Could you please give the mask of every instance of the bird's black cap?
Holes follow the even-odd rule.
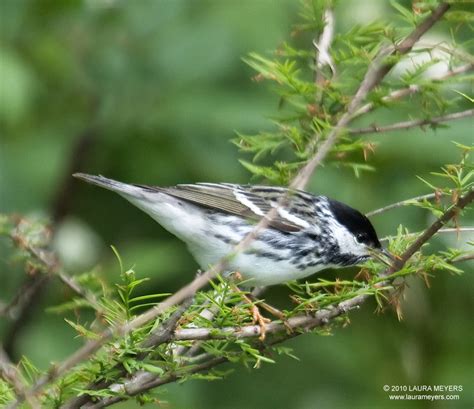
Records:
[[[337,221],[348,229],[357,239],[361,243],[363,243],[373,248],[379,249],[382,247],[378,238],[375,230],[368,218],[358,211],[345,204],[335,200],[329,199],[330,209]]]

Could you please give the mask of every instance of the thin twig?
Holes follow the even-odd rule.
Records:
[[[389,103],[415,93],[420,92],[423,88],[421,85],[413,84],[405,88],[398,89],[392,92],[388,95],[381,98],[381,102],[385,104]],[[440,76],[436,77],[428,78],[432,82],[441,82],[446,80],[452,77],[470,72],[474,69],[474,64],[470,63],[455,68]],[[355,112],[353,116],[354,118],[370,112],[378,106],[375,103],[371,102],[366,104],[361,107]]]
[[[115,384],[109,388],[117,391],[126,390],[129,383],[146,383],[146,379],[155,379],[155,375],[148,373],[145,371],[139,371],[130,379],[121,384]],[[177,358],[182,356],[186,358],[185,362],[189,362],[190,358],[196,355],[203,343],[198,340],[189,348],[182,346],[177,347],[173,352]],[[218,308],[215,304],[209,307],[211,308],[205,308],[199,315],[209,321],[211,321],[218,312]],[[252,294],[256,296],[261,295],[265,289],[265,287],[255,288]],[[65,406],[60,409],[73,409],[78,408],[81,406]],[[169,337],[168,341],[176,339],[176,335],[174,335]],[[88,387],[85,389],[92,389]]]
[[[191,304],[194,298],[186,299],[171,316],[148,335],[146,339],[140,344],[140,349],[156,350],[157,347],[171,340],[174,336],[174,332],[178,322]],[[105,389],[111,386],[114,382],[127,374],[127,369],[120,363],[113,368],[116,372],[113,379],[106,379],[99,381],[93,382],[86,387],[87,390],[96,390]],[[91,402],[92,397],[86,393],[70,400],[60,407],[63,409],[73,409],[80,408],[84,405]],[[149,354],[149,352],[142,352],[136,356],[135,360],[144,360]]]
[[[44,286],[46,282],[50,279],[49,275],[38,272],[31,274],[27,274],[25,279],[18,289],[16,294],[8,304],[4,305],[0,312],[0,316],[4,316],[12,320],[9,324],[8,328],[3,337],[4,347],[6,353],[10,356],[12,360],[16,358],[17,337],[26,323],[30,318],[34,311],[34,305],[41,294],[40,288]]]
[[[97,130],[95,125],[89,126],[78,134],[76,138],[70,154],[66,163],[63,181],[59,185],[50,206],[50,211],[52,222],[52,233],[56,227],[67,215],[71,208],[71,204],[74,203],[77,183],[66,175],[76,172],[82,168],[89,154],[91,146]],[[5,343],[5,350],[12,356],[14,355],[17,338],[20,331],[26,326],[40,301],[48,285],[51,278],[49,275],[38,275],[24,277],[24,282],[20,287],[17,299],[21,300],[21,303],[17,304],[14,310],[14,318],[4,337]],[[93,112],[96,112],[97,103],[96,99],[92,99],[91,107]],[[68,278],[59,276],[64,282]],[[28,296],[22,292],[26,288]],[[68,286],[73,283],[66,283]]]
[[[191,347],[182,346],[178,346],[175,351],[176,357],[183,356],[189,359],[189,358],[195,356],[200,349],[202,345],[202,343],[196,340]],[[215,316],[219,310],[218,306],[213,305],[209,308],[205,308],[199,315],[204,318],[208,321],[212,321]],[[251,291],[251,296],[257,298],[265,291],[267,287],[256,287]],[[240,305],[244,303],[243,300],[236,305]]]
[[[10,360],[6,352],[0,343],[0,377],[9,383],[13,388],[18,399],[25,397],[25,389],[26,385],[22,380],[21,375],[17,368]],[[37,397],[31,396],[27,398],[28,404],[34,409],[39,409],[42,407],[36,398]]]
[[[236,327],[223,327],[218,329],[214,328],[184,328],[175,330],[174,340],[178,341],[191,340],[233,339],[252,338],[261,336],[261,327],[258,325],[247,325]],[[301,314],[291,317],[286,320],[286,325],[276,320],[266,324],[265,331],[266,335],[269,335],[283,332],[287,329],[297,330],[301,330],[318,325],[329,319],[328,315],[328,310],[318,310],[314,315]],[[366,289],[360,292],[368,291]]]
[[[326,85],[326,80],[324,67],[329,66],[333,78],[336,73],[336,68],[330,53],[330,49],[334,34],[334,13],[332,8],[328,6],[324,11],[322,16],[323,24],[323,28],[321,33],[318,38],[312,41],[316,51],[315,56],[315,73],[314,78],[315,88],[314,109],[318,111],[318,107],[322,105],[324,94],[324,89]],[[319,136],[317,133],[308,144],[306,148],[306,152],[313,152],[319,141]]]
[[[141,372],[124,383],[121,389],[114,391],[123,393],[129,396],[134,396],[167,383],[173,382],[185,375],[204,371],[228,361],[225,357],[215,357],[197,365],[193,365],[186,371],[173,373],[162,377],[156,375],[148,372]],[[292,322],[297,325],[297,328],[306,332],[318,326],[323,326],[336,317],[344,314],[353,309],[358,307],[365,299],[366,295],[364,294],[339,303],[337,306],[316,312],[314,317],[306,316],[293,317]],[[117,396],[118,397],[105,398],[101,399],[96,403],[85,407],[84,409],[99,409],[127,399],[127,397]],[[281,325],[282,330],[286,334],[280,338],[269,341],[262,345],[263,348],[280,343],[288,339],[301,335],[302,332],[294,332],[290,334],[286,333],[285,329],[284,324],[274,323],[270,323],[275,324],[272,330]],[[257,326],[257,331],[252,333],[254,337],[259,336],[261,328]]]
[[[458,228],[444,228],[440,229],[437,233],[454,233],[458,234],[463,233],[474,232],[474,227],[460,227]],[[423,232],[414,232],[412,233],[408,233],[403,236],[405,237],[411,237],[420,235]],[[380,239],[380,242],[385,242],[397,236],[387,236]]]
[[[396,53],[403,55],[409,52],[422,35],[432,27],[446,12],[451,6],[445,3],[441,3],[423,22],[412,31],[412,33],[396,46],[388,46],[382,49],[370,65],[359,88],[350,102],[345,113],[341,117],[338,122],[329,134],[326,140],[321,144],[316,153],[296,176],[290,186],[292,189],[303,189],[307,184],[316,167],[319,166],[330,151],[344,129],[355,117],[357,112],[361,107],[362,102],[366,97],[383,79],[393,67],[396,63],[386,58]]]
[[[10,383],[13,387],[17,395],[20,396],[24,394],[23,389],[24,386],[20,379],[20,375],[16,367],[12,363],[9,358],[2,345],[0,343],[0,373],[1,377]]]
[[[473,261],[474,259],[474,251],[473,253],[469,253],[455,258],[451,260],[452,263],[456,263],[469,261]]]
[[[418,237],[400,257],[395,260],[393,265],[390,269],[390,271],[394,272],[401,269],[411,256],[420,249],[422,245],[426,242],[450,220],[458,214],[458,212],[469,204],[474,200],[474,190],[471,190],[462,197],[458,199],[456,203],[452,206],[435,222]]]
[[[174,382],[186,375],[202,372],[228,361],[223,357],[215,357],[197,365],[193,365],[191,369],[187,371],[175,372],[163,377],[158,377],[148,373],[141,373],[141,377],[133,378],[124,385],[122,392],[129,396],[134,396],[146,391],[168,383]],[[96,403],[84,406],[84,409],[97,409],[109,406],[127,399],[127,397],[121,396],[115,396],[101,399]]]
[[[369,212],[365,214],[367,217],[371,217],[385,212],[393,209],[396,208],[402,207],[413,203],[414,202],[420,202],[424,200],[430,200],[436,198],[436,193],[429,193],[431,194],[427,194],[415,197],[408,199],[395,203],[389,205]]]
[[[438,233],[457,233],[474,232],[474,227],[461,227],[457,228],[455,227],[453,228],[444,228],[439,230]]]
[[[453,120],[456,120],[472,116],[474,116],[474,109],[473,109],[463,111],[445,115],[431,118],[424,119],[420,119],[400,122],[389,125],[383,126],[379,126],[375,124],[365,128],[353,129],[348,130],[349,135],[358,135],[374,133],[381,133],[414,128],[417,127],[422,127],[428,125],[432,126],[441,123]]]
[[[419,42],[417,45],[417,50],[422,49],[429,50],[428,52],[434,49],[438,49],[443,52],[451,55],[456,57],[460,60],[473,64],[474,64],[474,57],[470,54],[466,52],[459,48],[459,49],[454,48],[447,46],[442,45],[442,43],[427,43]]]
[[[323,94],[321,89],[325,81],[324,71],[324,67],[329,66],[333,77],[336,73],[336,69],[332,58],[330,54],[330,49],[334,34],[334,11],[329,7],[324,10],[323,19],[324,27],[321,34],[318,39],[313,41],[313,43],[317,52],[315,59],[315,78],[316,90],[315,103],[318,104],[321,102],[321,98]]]
[[[51,204],[51,216],[53,225],[59,224],[69,213],[72,205],[75,202],[76,192],[78,185],[77,180],[73,179],[68,175],[83,169],[92,149],[94,142],[98,135],[98,127],[94,118],[91,125],[89,125],[78,134],[75,139],[65,168],[63,174],[63,178],[56,191]],[[92,102],[92,109],[95,117],[98,105],[98,100],[94,99]]]
[[[36,299],[41,293],[40,287],[43,287],[48,280],[53,276],[57,277],[68,287],[74,292],[89,302],[99,315],[105,314],[103,308],[93,293],[86,289],[81,287],[75,280],[62,270],[55,256],[50,252],[42,248],[34,246],[28,238],[21,233],[20,225],[25,220],[16,223],[17,227],[8,234],[14,245],[29,253],[32,258],[42,266],[41,271],[36,271],[32,274],[28,275],[27,279],[17,292],[17,294],[10,303],[0,310],[0,314],[8,317],[12,319],[12,323],[4,338],[5,351],[12,356],[16,342],[17,335],[33,310]]]
[[[55,275],[68,287],[74,292],[89,302],[94,309],[99,313],[103,313],[103,309],[99,302],[93,293],[86,289],[81,287],[75,280],[61,269],[58,262],[53,254],[43,249],[37,248],[30,243],[27,238],[23,237],[16,228],[15,231],[11,232],[10,237],[17,246],[26,251],[37,261],[42,265],[47,273]]]
[[[29,280],[24,281],[24,282],[18,290],[16,294],[9,303],[2,305],[0,309],[0,316],[3,316],[13,320],[13,321],[17,321],[19,317],[23,316],[23,311],[27,306],[36,292],[36,286],[42,285],[43,281],[48,279],[47,274],[36,273],[33,275],[28,275]],[[16,333],[11,328],[10,333]],[[9,339],[9,336],[5,336],[5,339]]]

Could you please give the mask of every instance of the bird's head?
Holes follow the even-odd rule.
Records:
[[[392,259],[392,256],[382,246],[378,238],[375,230],[368,218],[358,211],[340,202],[333,200],[329,200],[329,208],[333,216],[330,226],[334,238],[339,249],[341,262],[338,264],[347,265],[351,265],[360,263],[372,257],[381,260],[388,265],[386,258]]]

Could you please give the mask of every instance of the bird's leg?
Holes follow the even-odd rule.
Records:
[[[261,307],[274,316],[282,321],[286,328],[288,333],[292,333],[293,330],[289,324],[284,313],[278,309],[274,307],[269,304],[257,299],[257,297],[253,294],[248,294],[244,292],[233,282],[234,290],[237,292],[241,293],[245,301],[251,305],[251,310],[254,324],[258,324],[260,327],[260,335],[259,339],[263,341],[265,339],[266,329],[266,323],[272,321],[260,314],[259,306]],[[238,272],[234,272],[233,275],[234,279],[238,280],[238,281],[242,280],[242,275]],[[259,291],[260,294],[263,291]],[[258,305],[255,304],[258,302]]]
[[[246,303],[250,304],[250,312],[252,313],[253,323],[258,325],[260,328],[260,334],[259,339],[264,342],[266,333],[266,324],[270,322],[271,320],[261,315],[260,311],[254,300],[251,299],[249,295],[243,291],[234,283],[231,284],[235,291],[241,294]],[[237,278],[241,278],[241,274],[235,271],[234,276]]]
[[[267,332],[267,324],[272,320],[263,316],[260,312],[260,310],[255,302],[243,292],[242,294],[245,300],[251,305],[250,310],[252,314],[253,323],[258,325],[260,328],[260,336],[257,338],[261,341],[265,341],[265,337]]]
[[[266,324],[272,321],[271,320],[263,316],[260,312],[259,308],[251,298],[245,293],[236,286],[235,286],[237,291],[241,293],[245,301],[250,304],[250,308],[252,315],[254,324],[258,324],[260,328],[260,334],[259,339],[264,342],[266,335]]]
[[[293,329],[292,328],[289,324],[284,313],[280,310],[267,303],[260,301],[259,306],[264,309],[272,315],[281,320],[283,324],[284,324],[286,328],[288,333],[293,333]],[[247,297],[255,302],[256,301],[253,295],[250,295]]]

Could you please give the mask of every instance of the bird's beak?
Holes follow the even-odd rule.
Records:
[[[369,251],[370,255],[374,258],[390,267],[391,267],[391,263],[396,261],[396,256],[391,253],[386,249],[384,248],[379,249],[373,248],[372,247]]]
[[[393,262],[395,262],[398,258],[397,256],[392,253],[388,250],[384,248],[381,251],[382,254]]]

